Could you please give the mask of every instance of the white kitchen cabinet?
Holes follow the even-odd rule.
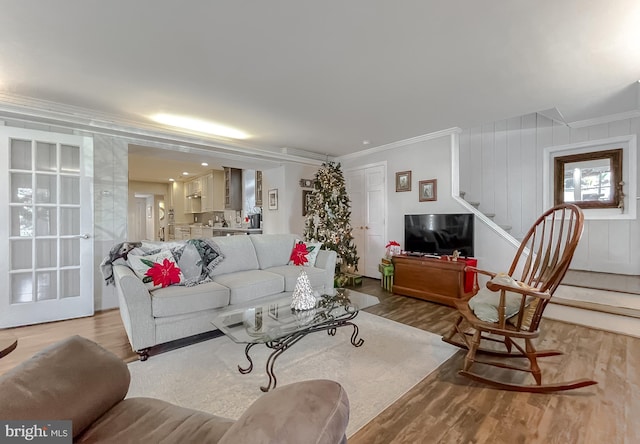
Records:
[[[213,171],[199,178],[201,186],[201,212],[211,212],[215,210],[214,205],[214,178]]]

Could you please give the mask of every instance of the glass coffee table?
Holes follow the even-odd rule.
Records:
[[[353,320],[361,309],[377,304],[380,301],[376,297],[339,288],[335,296],[321,296],[313,310],[295,311],[290,308],[292,293],[286,293],[277,297],[230,308],[219,313],[212,321],[213,325],[235,342],[247,344],[245,348],[245,355],[248,361],[248,367],[238,366],[239,373],[246,374],[253,370],[253,362],[250,356],[250,351],[256,344],[263,344],[273,351],[266,361],[266,372],[268,376],[268,385],[259,387],[264,393],[277,386],[277,381],[274,371],[274,365],[277,358],[288,349],[310,333],[325,331],[331,336],[335,336],[337,328],[351,326],[353,330],[350,341],[353,346],[358,347],[363,346],[364,340],[358,337],[359,329]]]

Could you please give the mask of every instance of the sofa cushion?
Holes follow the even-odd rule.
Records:
[[[209,282],[194,286],[189,287],[181,286],[174,286],[158,289],[151,291],[152,315],[155,317],[160,317],[171,316],[211,309],[226,307],[229,303],[230,294],[229,289],[215,282]]]
[[[211,278],[221,275],[239,271],[254,270],[258,269],[259,265],[254,246],[248,235],[238,235],[234,236],[226,236],[213,238],[219,248],[221,253],[225,259],[209,272]]]
[[[230,289],[230,296],[229,303],[233,305],[253,300],[265,296],[277,294],[284,291],[284,280],[283,276],[262,270],[250,270],[217,276],[213,279],[218,283]]]
[[[261,235],[254,235],[248,236],[253,243],[261,269],[267,269],[276,266],[285,265],[289,262],[291,253],[295,243],[297,236],[293,234],[263,234]]]
[[[229,429],[221,439],[220,444],[253,443],[268,443],[291,444],[305,443],[324,444],[346,443],[345,434],[349,418],[349,399],[343,387],[338,382],[327,380],[310,380],[289,384],[275,389],[257,399]]]
[[[234,421],[199,411],[177,406],[161,400],[148,398],[128,398],[116,405],[94,423],[74,442],[85,443],[103,442],[126,443],[182,443],[186,442],[201,443],[217,443],[234,422]]]
[[[323,288],[327,278],[325,269],[313,267],[305,267],[303,268],[299,266],[289,265],[284,265],[282,266],[274,267],[264,270],[283,276],[284,280],[284,292],[293,292],[295,288],[298,276],[299,276],[302,269],[305,271],[309,278],[310,285],[315,289],[322,287]]]

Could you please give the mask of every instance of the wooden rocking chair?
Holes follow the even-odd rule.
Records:
[[[532,392],[550,392],[574,389],[596,384],[593,380],[584,379],[563,383],[543,384],[541,371],[536,358],[563,354],[557,350],[537,351],[532,341],[539,336],[539,326],[544,310],[567,271],[582,232],[584,219],[582,211],[575,205],[563,204],[546,211],[535,223],[524,238],[508,272],[498,274],[470,267],[465,270],[488,275],[492,278],[486,285],[488,290],[478,290],[476,274],[476,293],[473,297],[455,302],[460,315],[449,334],[442,337],[444,341],[468,350],[462,370],[458,373],[476,381],[486,383],[505,390]],[[474,364],[484,364],[510,370],[529,372],[535,380],[535,384],[519,384],[490,378],[473,371]],[[503,358],[527,358],[529,366],[515,365],[508,361],[476,359],[478,353]]]

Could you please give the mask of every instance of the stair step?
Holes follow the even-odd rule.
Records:
[[[571,307],[611,314],[640,319],[640,310],[632,308],[613,306],[605,304],[576,300],[567,299],[558,297],[553,297],[550,303]]]
[[[509,232],[512,228],[512,226],[508,225],[499,225],[499,227],[503,229],[505,231]]]
[[[481,202],[467,202],[471,205],[477,209],[479,207],[480,203]]]
[[[483,213],[485,216],[491,219],[492,219],[496,216],[495,213]]]

